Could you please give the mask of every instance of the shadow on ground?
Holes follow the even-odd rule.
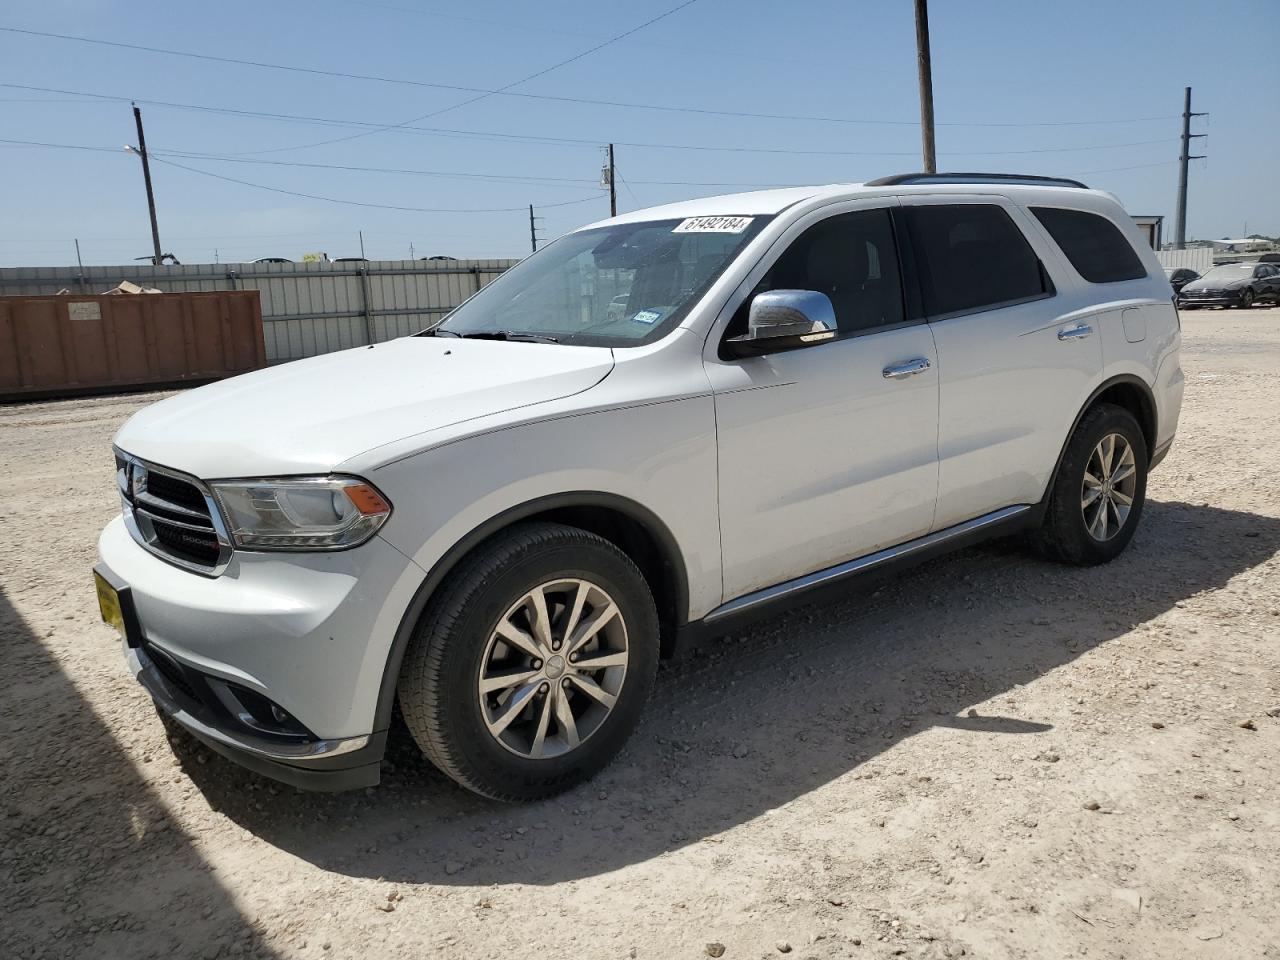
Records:
[[[663,668],[647,718],[618,762],[594,781],[552,801],[525,807],[502,806],[467,794],[428,766],[405,735],[394,740],[379,788],[354,794],[305,794],[264,781],[218,758],[185,766],[214,806],[263,839],[329,871],[401,882],[548,884],[612,871],[697,842],[787,803],[881,755],[901,740],[941,725],[979,736],[1025,738],[1024,752],[1051,727],[1040,718],[1016,714],[1016,688],[1166,612],[1179,601],[1222,585],[1280,549],[1280,520],[1178,502],[1150,502],[1138,537],[1123,557],[1108,566],[1076,570],[1033,559],[1014,540],[989,544],[926,565],[873,592],[852,590],[839,600],[814,604],[702,645],[691,657]],[[970,708],[1003,693],[1015,705],[977,714]],[[189,756],[198,748],[186,741],[178,749]]]
[[[4,591],[0,590],[0,755],[0,888],[4,891],[0,930],[0,957],[214,957],[234,948],[237,954],[262,958],[276,955],[246,921],[186,835],[171,818],[103,722],[15,608]],[[161,751],[156,762],[174,776],[180,773]],[[86,566],[83,589],[91,597],[93,588]]]

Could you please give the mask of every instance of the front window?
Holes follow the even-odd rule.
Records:
[[[450,314],[434,331],[438,335],[544,339],[565,343],[608,346],[633,346],[654,341],[678,324],[702,294],[771,217],[762,215],[688,218],[613,225],[567,235],[512,268]]]

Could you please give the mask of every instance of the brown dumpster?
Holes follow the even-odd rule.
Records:
[[[266,363],[260,299],[257,291],[228,291],[224,292],[81,296],[0,297],[0,401],[110,392],[132,388],[208,381],[263,367]]]

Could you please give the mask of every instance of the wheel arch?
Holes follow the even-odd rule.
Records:
[[[1135,416],[1142,430],[1149,461],[1154,457],[1157,440],[1158,423],[1156,402],[1151,386],[1135,374],[1121,374],[1112,377],[1098,385],[1078,411],[1063,441],[1040,506],[1045,506],[1052,491],[1068,445],[1080,422],[1091,409],[1100,403],[1112,403],[1129,411]]]
[[[674,652],[677,632],[686,624],[689,607],[688,572],[677,542],[666,524],[646,507],[621,495],[592,491],[576,491],[542,497],[511,507],[482,523],[456,542],[429,570],[402,617],[385,664],[375,714],[375,730],[385,730],[391,723],[398,677],[405,652],[424,611],[438,587],[461,560],[490,538],[518,523],[533,520],[556,522],[584,529],[614,543],[638,565],[650,585],[659,613],[661,654],[665,658]]]

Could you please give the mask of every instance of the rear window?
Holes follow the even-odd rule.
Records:
[[[1094,283],[1108,283],[1143,278],[1148,274],[1136,252],[1115,224],[1103,216],[1082,211],[1047,207],[1031,207],[1032,212],[1062,250],[1072,265],[1085,280]]]
[[[1053,287],[1033,249],[1003,208],[987,204],[957,205],[922,205],[905,207],[912,243],[917,256],[926,313],[933,317],[976,311],[1052,295]]]

